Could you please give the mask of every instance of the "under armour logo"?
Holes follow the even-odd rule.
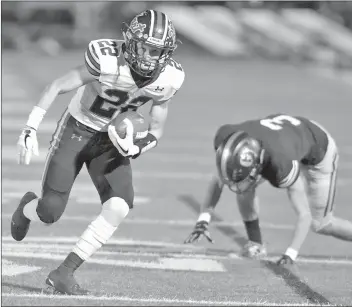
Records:
[[[164,88],[160,88],[158,85],[157,88],[154,89],[154,91],[159,91],[160,92],[164,90]]]
[[[71,139],[77,138],[79,142],[80,141],[82,140],[82,136],[79,136],[73,133],[71,137]]]

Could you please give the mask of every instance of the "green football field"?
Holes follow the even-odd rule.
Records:
[[[308,68],[279,63],[220,60],[212,57],[198,57],[181,54],[178,58],[187,74],[184,85],[172,102],[165,133],[157,148],[133,161],[133,172],[135,187],[135,206],[109,243],[77,271],[77,279],[83,287],[92,291],[88,297],[53,296],[47,293],[44,281],[47,275],[71,250],[79,236],[101,210],[98,195],[85,169],[78,177],[65,213],[57,224],[47,227],[33,224],[24,242],[15,242],[10,236],[10,218],[22,195],[29,190],[40,193],[40,182],[47,149],[58,119],[68,103],[72,94],[61,95],[42,123],[38,133],[40,156],[34,158],[30,166],[17,166],[16,141],[29,113],[47,84],[71,67],[83,62],[83,54],[78,52],[53,57],[5,52],[2,56],[2,306],[49,305],[71,306],[76,305],[273,305],[347,305],[352,303],[352,244],[310,233],[303,247],[297,265],[290,269],[277,267],[273,262],[284,252],[291,238],[296,216],[287,201],[285,192],[265,184],[258,190],[261,201],[261,226],[270,257],[264,261],[252,261],[243,259],[237,255],[245,241],[245,233],[233,194],[226,190],[223,194],[210,228],[215,244],[202,241],[195,245],[184,245],[183,241],[192,230],[214,169],[212,138],[219,125],[280,112],[306,116],[319,122],[327,128],[335,138],[340,150],[339,174],[336,199],[336,215],[352,220],[352,206],[348,189],[352,186],[351,103],[352,92],[351,85]]]

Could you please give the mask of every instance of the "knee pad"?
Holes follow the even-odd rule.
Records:
[[[117,227],[127,215],[129,211],[129,206],[125,200],[119,197],[112,197],[103,204],[101,214],[107,222],[108,222],[113,226]]]
[[[46,195],[41,199],[38,202],[37,210],[36,210],[39,217],[41,221],[45,223],[50,224],[54,223],[58,221],[62,215],[65,209],[67,202],[60,194],[61,193],[48,193],[50,194]]]
[[[325,235],[329,235],[331,234],[332,226],[332,221],[330,216],[327,216],[320,220],[313,219],[311,226],[311,229],[316,233]]]

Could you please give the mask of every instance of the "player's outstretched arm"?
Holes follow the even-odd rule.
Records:
[[[208,227],[211,220],[211,215],[219,201],[223,188],[224,184],[221,182],[217,176],[214,176],[210,184],[205,202],[201,210],[201,212],[194,228],[190,235],[186,239],[183,243],[192,243],[200,240],[202,236],[205,236],[209,242],[213,243],[212,239],[209,232]]]
[[[304,183],[303,178],[299,176],[295,182],[291,186],[287,188],[287,191],[290,202],[296,213],[298,218],[297,219],[293,236],[292,241],[290,245],[284,254],[294,261],[295,260],[301,247],[305,240],[308,234],[312,220],[309,204],[305,191]]]
[[[47,111],[50,107],[58,95],[61,94],[66,93],[92,81],[97,79],[89,73],[85,65],[83,65],[73,69],[63,76],[53,81],[44,91],[37,105],[33,107],[28,119],[26,125],[21,134],[17,143],[18,149],[18,163],[28,165],[30,162],[32,154],[39,155],[38,144],[36,132]]]
[[[96,77],[89,73],[85,65],[80,66],[69,71],[69,72],[53,81],[50,85],[47,86],[42,95],[37,105],[39,107],[44,110],[48,110],[58,95],[66,93],[76,89],[84,85],[93,81],[96,81]]]
[[[200,216],[205,213],[211,214],[214,210],[220,199],[223,189],[224,185],[221,181],[218,176],[213,176],[210,185],[208,189],[208,193],[201,212],[202,212]],[[209,219],[208,223],[209,221],[210,223],[210,217]]]

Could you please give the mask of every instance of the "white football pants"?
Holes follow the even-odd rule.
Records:
[[[337,147],[335,141],[327,131],[315,122],[313,123],[317,125],[328,135],[328,144],[327,151],[323,160],[319,164],[312,166],[301,165],[306,179],[307,194],[309,201],[313,221],[318,222],[322,222],[323,219],[328,219],[332,214],[334,206],[334,199],[336,186],[338,163],[339,156]]]

